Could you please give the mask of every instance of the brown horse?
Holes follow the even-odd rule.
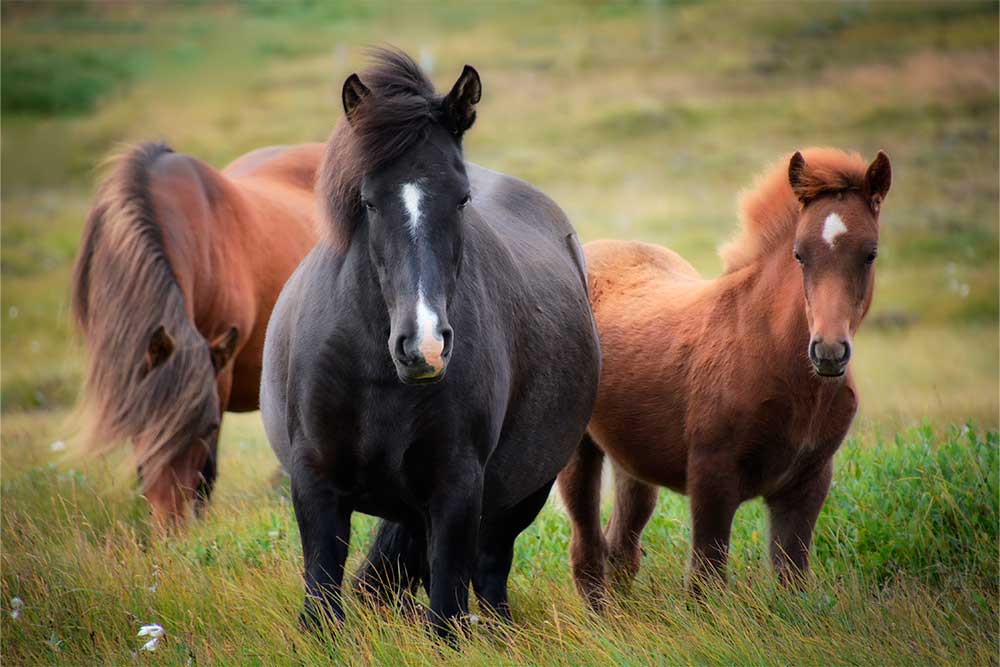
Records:
[[[606,568],[626,583],[639,571],[641,534],[654,509],[659,485],[690,496],[693,527],[692,588],[714,575],[724,580],[732,518],[741,502],[763,495],[769,512],[771,560],[783,580],[807,569],[811,533],[831,482],[832,458],[848,430],[857,407],[857,390],[847,369],[852,339],[872,301],[880,206],[891,184],[890,162],[883,152],[868,166],[859,156],[830,149],[809,149],[778,166],[743,199],[743,232],[721,252],[726,272],[716,280],[703,280],[681,256],[665,248],[639,243],[600,241],[586,246],[591,301],[601,337],[603,364],[598,397],[586,437],[558,481],[572,523],[571,562],[576,585],[591,607],[600,610],[606,599]],[[612,517],[603,535],[599,523],[601,468],[605,454],[613,462],[616,498]]]
[[[197,513],[211,494],[217,471],[217,441],[222,412],[257,410],[264,334],[270,313],[283,284],[317,239],[313,185],[324,147],[320,144],[259,149],[238,159],[220,172],[191,157],[176,153],[163,144],[141,144],[114,161],[113,171],[102,185],[87,220],[73,274],[72,311],[89,353],[82,406],[86,421],[85,443],[100,451],[122,441],[131,441],[146,496],[159,523],[182,523],[192,503]]]

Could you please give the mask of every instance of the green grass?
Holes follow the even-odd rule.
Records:
[[[372,663],[571,664],[722,663],[997,664],[997,447],[1000,338],[998,334],[998,8],[993,2],[749,3],[634,2],[408,5],[301,1],[287,3],[114,5],[83,3],[3,4],[0,62],[3,120],[0,195],[0,365],[2,545],[0,655],[7,664],[230,663]],[[173,541],[155,539],[126,460],[82,461],[50,452],[48,444],[74,433],[66,414],[76,398],[83,363],[67,322],[68,276],[101,158],[120,143],[160,138],[217,166],[261,145],[324,140],[340,114],[338,85],[363,63],[364,44],[392,42],[434,65],[432,78],[445,89],[467,62],[477,66],[485,84],[479,119],[465,142],[470,159],[534,182],[563,205],[584,239],[632,238],[670,245],[709,277],[721,269],[714,249],[736,230],[736,196],[767,165],[794,148],[817,144],[891,154],[895,181],[884,208],[875,304],[855,343],[855,370],[861,409],[843,450],[815,543],[816,578],[801,595],[777,588],[762,560],[766,535],[760,503],[749,503],[736,517],[731,588],[692,608],[681,591],[689,535],[685,499],[665,492],[645,538],[647,557],[633,591],[603,621],[586,615],[572,588],[566,566],[567,521],[554,505],[519,540],[512,585],[516,627],[492,632],[480,628],[458,654],[440,650],[411,619],[354,607],[337,638],[303,638],[293,622],[301,601],[299,545],[292,510],[271,478],[276,467],[255,414],[226,419],[219,494],[208,518]],[[168,630],[160,652],[135,656],[138,625],[152,620]],[[356,565],[374,522],[358,516],[350,565]],[[26,602],[20,620],[6,615],[14,595]]]
[[[5,113],[39,114],[48,115],[81,113],[92,111],[98,102],[129,81],[139,68],[143,57],[132,52],[117,52],[104,49],[77,50],[68,52],[34,48],[17,50],[5,50],[2,54],[2,108]]]
[[[229,420],[223,438],[223,476],[211,514],[175,540],[156,539],[146,520],[146,509],[133,483],[111,464],[80,464],[45,445],[57,430],[38,434],[30,417],[13,418],[3,434],[3,610],[16,595],[26,604],[17,622],[4,617],[3,654],[9,664],[128,663],[142,642],[134,635],[142,623],[160,622],[168,635],[160,651],[141,660],[167,664],[274,664],[288,661],[378,664],[559,664],[734,663],[987,664],[996,658],[998,504],[1000,443],[997,433],[968,428],[937,431],[925,425],[883,441],[849,440],[838,459],[834,485],[818,524],[814,550],[815,577],[801,593],[778,588],[764,561],[766,533],[761,504],[752,502],[739,511],[734,527],[730,588],[712,593],[704,606],[692,605],[683,593],[683,574],[690,536],[686,503],[682,497],[664,491],[644,538],[645,564],[629,595],[620,597],[606,619],[589,616],[573,591],[567,564],[568,523],[553,503],[518,540],[511,586],[516,623],[512,628],[478,628],[456,654],[428,639],[417,622],[396,613],[368,609],[349,599],[347,623],[333,637],[303,637],[294,623],[301,600],[300,557],[297,529],[284,486],[274,482],[275,465],[253,416]],[[355,518],[349,567],[355,568],[372,536],[374,520],[360,515]]]

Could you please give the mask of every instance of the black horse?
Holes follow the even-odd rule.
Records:
[[[269,325],[265,347],[261,406],[270,443],[291,477],[293,501],[303,546],[306,590],[304,621],[314,624],[325,612],[343,618],[340,594],[353,510],[385,518],[357,584],[384,601],[423,582],[430,596],[430,619],[438,633],[450,635],[450,625],[467,613],[470,578],[482,606],[508,620],[507,583],[515,540],[541,510],[555,478],[579,443],[591,412],[599,374],[599,345],[586,294],[586,274],[581,248],[568,219],[553,201],[522,181],[464,162],[460,140],[474,121],[482,87],[477,72],[468,65],[448,95],[440,97],[413,61],[401,52],[379,50],[371,71],[347,78],[342,91],[346,118],[332,134],[317,185],[328,233],[286,283]]]

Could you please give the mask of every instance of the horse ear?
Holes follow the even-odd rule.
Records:
[[[880,150],[876,157],[867,169],[865,177],[866,195],[873,212],[877,214],[885,197],[891,186],[891,167],[889,158],[886,153]]]
[[[231,359],[235,350],[239,335],[238,327],[232,326],[229,331],[211,342],[209,346],[213,365],[216,373],[220,372]]]
[[[362,83],[359,77],[356,73],[352,73],[345,81],[342,91],[342,99],[345,115],[350,123],[352,113],[359,104],[363,101],[366,96],[370,94],[370,90]]]
[[[149,372],[166,362],[174,350],[174,342],[172,338],[166,331],[164,325],[160,324],[152,333],[147,346],[146,355],[146,372]]]
[[[805,177],[806,163],[801,153],[796,151],[790,160],[788,170],[788,176],[791,187],[796,196],[803,204],[807,203],[807,194],[805,190]]]
[[[469,65],[465,65],[463,71],[444,101],[445,112],[453,134],[460,136],[474,124],[476,117],[476,105],[480,102],[482,89],[480,79],[476,70]]]

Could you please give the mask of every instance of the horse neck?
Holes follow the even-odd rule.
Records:
[[[231,283],[230,272],[240,264],[239,246],[229,241],[238,236],[233,234],[226,216],[215,215],[210,211],[217,210],[207,206],[202,208],[205,214],[178,216],[167,228],[160,217],[156,218],[161,226],[165,250],[179,288],[184,298],[185,307],[189,320],[201,330],[214,328],[212,324],[221,303],[227,302]]]

